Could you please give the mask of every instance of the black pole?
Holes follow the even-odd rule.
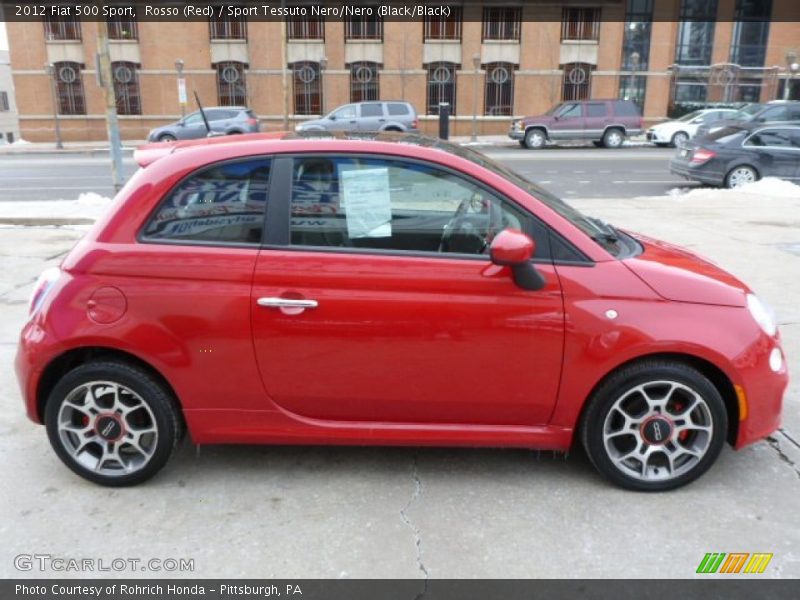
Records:
[[[443,102],[439,104],[439,138],[443,140],[449,140],[449,127],[450,107],[450,103]]]

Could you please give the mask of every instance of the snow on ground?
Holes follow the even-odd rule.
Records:
[[[79,219],[84,220],[95,220],[106,212],[112,201],[110,198],[101,196],[93,192],[81,193],[76,200],[21,201],[0,202],[0,221],[16,221],[28,219],[45,220],[50,221]]]
[[[724,189],[707,187],[695,188],[688,191],[684,188],[673,188],[666,193],[671,197],[682,199],[706,199],[747,196],[755,195],[776,198],[800,199],[800,186],[785,180],[772,177],[767,177],[758,181],[733,189]]]

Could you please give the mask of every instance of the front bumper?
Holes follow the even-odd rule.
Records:
[[[525,130],[513,128],[509,130],[508,135],[510,138],[518,141],[523,140],[525,136]]]
[[[646,136],[647,141],[655,143],[670,143],[671,140],[665,137],[665,135],[657,130],[651,129],[647,131]]]

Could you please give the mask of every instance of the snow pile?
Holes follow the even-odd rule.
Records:
[[[19,138],[9,145],[16,146],[14,145],[19,146],[28,145],[32,143],[28,141],[21,138]]]
[[[734,189],[703,188],[696,188],[689,190],[685,188],[674,188],[668,191],[667,195],[673,198],[688,199],[697,199],[722,198],[741,194],[763,196],[775,198],[781,198],[800,199],[800,186],[785,180],[772,177],[767,177],[758,181],[744,185]]]
[[[73,223],[87,223],[95,220],[104,214],[112,203],[112,199],[101,196],[93,192],[80,193],[79,199],[73,200],[19,201],[0,202],[0,221],[9,224],[26,224],[35,225],[37,220],[44,224]]]

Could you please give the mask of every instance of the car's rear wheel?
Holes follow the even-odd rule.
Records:
[[[159,381],[142,369],[120,362],[96,362],[82,365],[67,373],[56,385],[49,396],[45,410],[45,421],[50,442],[59,458],[75,473],[93,482],[109,486],[124,486],[140,483],[155,475],[166,463],[182,437],[183,427],[178,410],[169,393]]]
[[[546,137],[544,132],[540,129],[530,129],[525,133],[524,146],[529,149],[540,149],[544,147],[546,143]]]
[[[753,167],[746,165],[740,165],[730,170],[725,179],[725,185],[729,188],[737,188],[749,183],[753,183],[759,179],[759,174]]]
[[[170,134],[163,134],[158,137],[158,141],[161,142],[169,142],[176,141],[176,137],[174,135]]]
[[[676,148],[684,145],[688,141],[689,137],[687,133],[680,131],[682,132],[677,132],[672,136],[671,141],[671,146]]]
[[[604,135],[602,140],[603,144],[606,148],[618,148],[622,146],[625,140],[625,136],[623,132],[619,129],[614,128],[606,131]]]
[[[600,386],[591,399],[581,425],[582,442],[592,462],[599,472],[621,487],[642,491],[662,491],[677,488],[698,478],[711,466],[718,456],[726,438],[728,422],[726,409],[719,391],[703,374],[683,363],[652,360],[638,363],[617,371]]]

